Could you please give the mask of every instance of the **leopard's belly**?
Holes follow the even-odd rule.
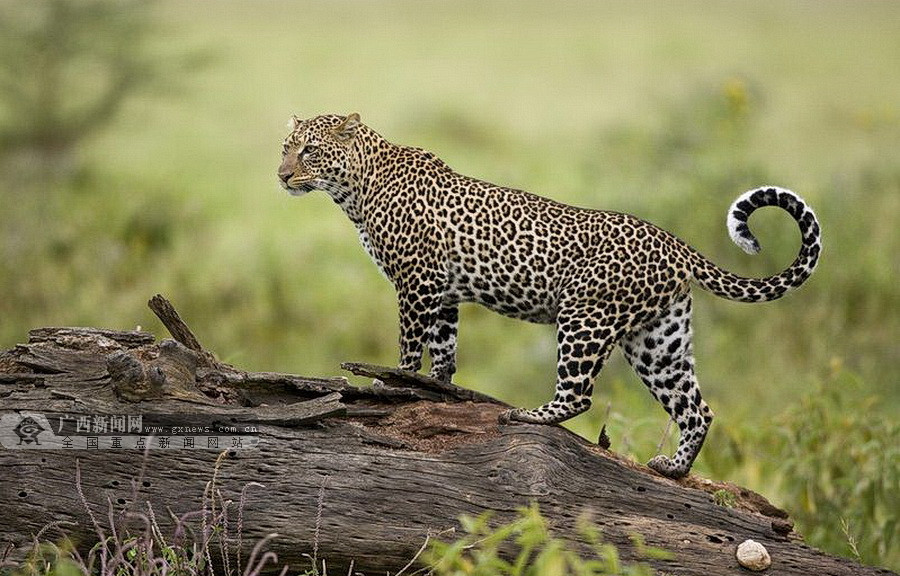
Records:
[[[448,287],[444,295],[444,301],[447,305],[465,302],[475,302],[506,316],[535,323],[550,324],[555,322],[558,310],[558,297],[545,278],[536,278],[526,274],[507,273],[502,270],[482,270],[473,274],[471,270],[461,265],[451,265]]]

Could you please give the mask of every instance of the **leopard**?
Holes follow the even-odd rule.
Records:
[[[688,474],[703,445],[714,414],[702,397],[696,376],[693,347],[691,287],[695,285],[724,299],[751,303],[773,301],[802,285],[816,269],[821,249],[820,223],[810,206],[795,192],[775,186],[762,186],[740,194],[727,210],[726,226],[733,242],[750,255],[760,252],[760,245],[747,222],[756,209],[773,205],[791,214],[801,232],[801,244],[795,260],[779,274],[760,278],[744,277],[723,269],[671,233],[631,214],[571,206],[548,198],[459,174],[429,150],[391,143],[354,114],[322,114],[309,118],[291,117],[276,178],[289,195],[300,196],[318,189],[328,194],[355,226],[362,247],[395,288],[399,315],[399,369],[420,371],[425,348],[431,359],[430,376],[448,383],[455,373],[460,304],[473,302],[506,316],[539,324],[556,324],[557,380],[552,401],[534,409],[512,408],[500,414],[500,424],[558,424],[586,411],[591,407],[594,381],[617,345],[644,385],[677,425],[679,440],[673,456],[658,454],[648,462],[649,469],[674,480]]]

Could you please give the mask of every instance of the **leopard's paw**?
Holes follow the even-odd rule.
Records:
[[[668,478],[677,479],[686,476],[689,471],[689,467],[680,466],[673,460],[667,456],[663,455],[657,455],[648,462],[647,466],[658,473]]]
[[[518,422],[528,422],[522,416],[528,411],[518,408],[512,408],[514,409],[509,409],[501,413],[498,418],[499,424],[506,425],[514,424]]]
[[[446,368],[437,367],[433,367],[429,373],[429,377],[440,382],[447,384],[451,383],[453,372]]]

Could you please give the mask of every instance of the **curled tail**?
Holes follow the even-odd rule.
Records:
[[[757,209],[766,206],[777,206],[787,211],[796,221],[800,229],[802,241],[798,255],[790,266],[779,274],[763,278],[746,278],[727,271],[717,266],[698,253],[694,252],[693,277],[700,286],[720,297],[745,302],[758,302],[775,300],[804,283],[815,269],[821,249],[821,240],[819,223],[813,211],[800,196],[787,189],[768,186],[746,192],[738,197],[728,210],[727,225],[731,239],[748,254],[757,254],[760,249],[759,243],[748,227],[749,216]]]

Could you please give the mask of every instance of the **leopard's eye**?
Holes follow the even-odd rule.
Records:
[[[319,147],[311,144],[307,144],[303,149],[302,154],[305,157],[315,157],[319,152]]]

